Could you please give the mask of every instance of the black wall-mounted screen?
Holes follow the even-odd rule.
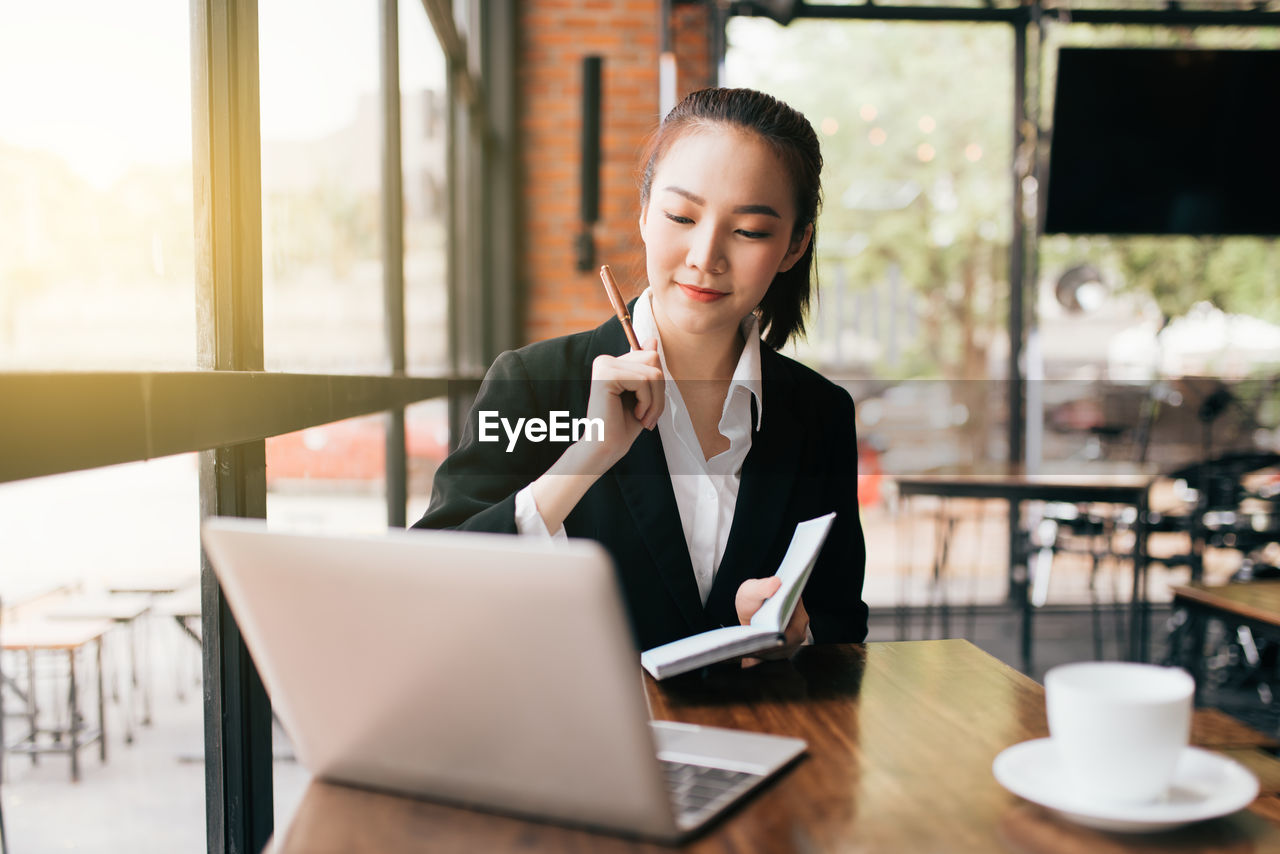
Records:
[[[1100,234],[1280,235],[1280,51],[1062,48],[1059,52],[1044,230],[1048,233]]]

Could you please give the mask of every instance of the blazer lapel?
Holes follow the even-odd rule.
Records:
[[[708,599],[707,611],[715,613],[734,612],[733,601],[739,586],[746,579],[773,575],[778,567],[764,565],[782,524],[796,477],[797,463],[804,439],[802,426],[795,416],[794,388],[783,374],[782,362],[772,350],[762,346],[761,359],[762,385],[765,390],[765,409],[760,429],[753,434],[751,449],[745,459],[729,538]]]
[[[664,583],[693,633],[710,628],[704,614],[660,438],[656,431],[642,431],[628,452],[613,468],[620,491]],[[598,330],[592,351],[617,355],[628,351],[628,342],[617,318],[612,318]],[[630,304],[633,311],[635,299]]]
[[[627,454],[615,466],[614,471],[621,492],[662,579],[693,632],[709,629],[703,610],[661,442],[656,431],[642,431]]]

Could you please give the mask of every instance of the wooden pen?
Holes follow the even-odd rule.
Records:
[[[603,265],[600,269],[600,276],[609,299],[622,326],[632,351],[637,351],[642,349],[632,326],[629,312],[608,265]]]

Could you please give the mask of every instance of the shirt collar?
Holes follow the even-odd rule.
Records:
[[[740,330],[745,342],[730,382],[728,397],[736,394],[739,388],[744,389],[756,399],[756,430],[760,429],[763,413],[763,390],[761,368],[761,342],[758,317],[753,311],[740,321]],[[651,299],[651,288],[646,287],[637,300],[632,315],[633,328],[641,343],[656,338],[664,376],[670,380],[670,375],[665,362],[661,339],[653,314]]]

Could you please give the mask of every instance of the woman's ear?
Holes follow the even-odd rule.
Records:
[[[808,223],[800,236],[793,241],[779,266],[777,273],[787,272],[803,256],[812,238],[814,228],[812,223]]]

